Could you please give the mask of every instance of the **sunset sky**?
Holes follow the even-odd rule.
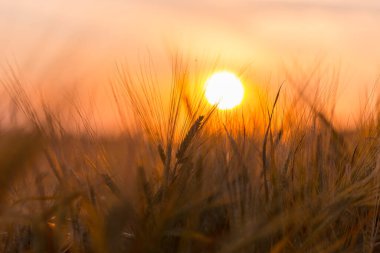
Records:
[[[356,98],[366,87],[370,88],[380,71],[380,2],[376,0],[294,0],[262,1],[236,0],[180,1],[169,0],[143,1],[111,0],[49,0],[0,0],[0,64],[7,62],[16,62],[25,74],[49,85],[54,89],[67,82],[77,82],[90,87],[101,85],[108,81],[114,70],[114,63],[125,60],[130,64],[136,64],[149,52],[158,62],[167,60],[168,50],[177,49],[189,55],[210,57],[221,56],[237,65],[250,64],[261,75],[270,75],[295,61],[301,62],[306,67],[317,58],[322,58],[331,64],[336,63],[341,69],[343,80],[340,104],[344,105]]]

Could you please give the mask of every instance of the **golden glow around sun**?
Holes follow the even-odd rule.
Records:
[[[231,109],[240,104],[243,98],[244,94],[244,89],[242,84],[238,77],[234,74],[230,72],[225,71],[221,72],[217,72],[210,76],[206,82],[205,87],[205,95],[209,103],[213,105],[217,104],[217,107],[222,110]]]

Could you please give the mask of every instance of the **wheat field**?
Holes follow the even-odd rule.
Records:
[[[127,124],[134,119],[135,128],[110,137],[101,136],[90,124],[87,116],[79,111],[76,120],[84,127],[77,134],[67,129],[59,113],[48,105],[36,108],[15,72],[9,71],[9,75],[1,79],[3,87],[13,106],[12,113],[24,116],[24,123],[2,127],[0,141],[0,252],[220,252],[224,253],[241,252],[379,252],[380,162],[379,144],[380,126],[376,109],[365,109],[356,124],[348,130],[337,127],[333,117],[334,100],[322,93],[310,98],[303,93],[311,79],[292,80],[290,75],[283,77],[283,82],[259,99],[256,111],[240,110],[224,113],[204,102],[201,94],[191,91],[192,83],[200,81],[186,64],[173,59],[172,65],[170,94],[167,98],[159,96],[158,85],[149,71],[133,74],[121,66],[112,86],[114,101],[121,119]],[[289,89],[294,91],[292,96],[288,95]]]

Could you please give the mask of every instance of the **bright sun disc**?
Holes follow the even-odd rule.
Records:
[[[238,77],[232,73],[225,71],[221,72],[214,73],[206,82],[205,87],[205,95],[209,103],[213,105],[217,104],[217,107],[222,110],[231,109],[236,106],[240,104],[243,98],[244,94],[244,89],[242,84]]]

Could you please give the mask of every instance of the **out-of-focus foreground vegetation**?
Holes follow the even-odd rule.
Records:
[[[306,96],[305,89],[322,81],[318,73],[299,80],[284,75],[284,84],[272,93],[257,96],[257,108],[253,111],[237,109],[229,112],[221,112],[206,104],[201,94],[192,91],[193,84],[200,81],[186,64],[174,61],[172,71],[172,89],[169,99],[158,96],[157,85],[151,72],[129,73],[120,67],[112,90],[122,122],[128,125],[133,114],[138,127],[112,138],[99,135],[79,109],[77,119],[84,126],[78,134],[66,129],[64,120],[47,105],[36,109],[15,72],[1,80],[15,108],[14,113],[22,113],[27,120],[24,128],[9,126],[0,131],[0,252],[250,252],[375,252],[379,251],[380,159],[380,127],[375,109],[364,110],[362,119],[348,132],[334,126],[333,114],[334,102],[320,93],[312,98]],[[285,91],[295,90],[294,95],[288,98]]]

